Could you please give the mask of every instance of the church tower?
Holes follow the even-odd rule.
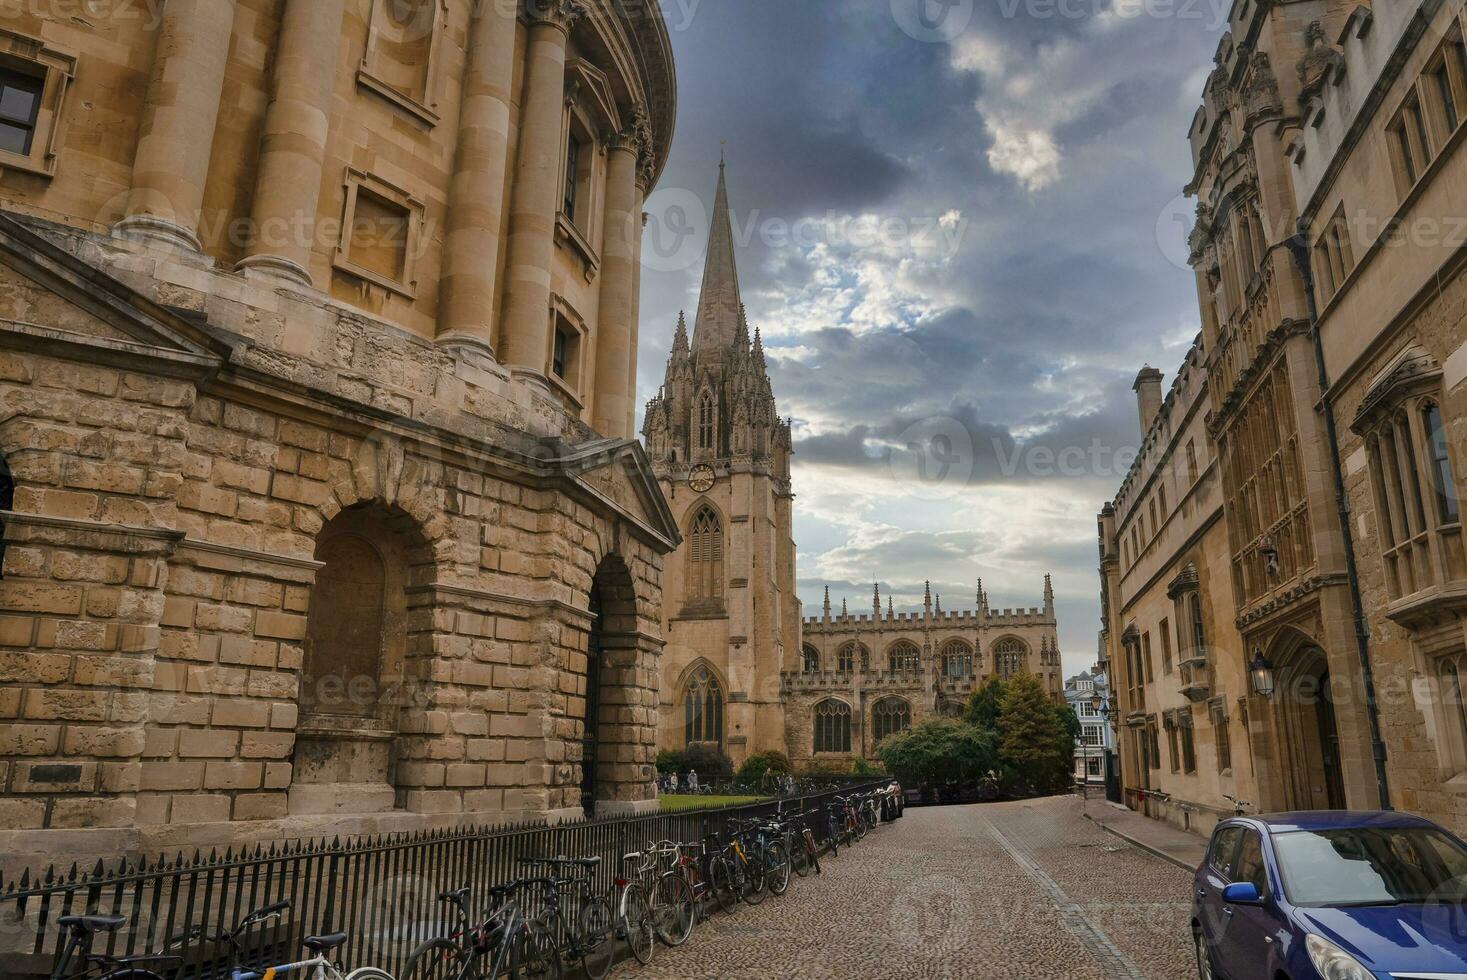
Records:
[[[701,293],[691,339],[684,314],[680,315],[663,387],[646,407],[643,434],[654,471],[684,538],[664,570],[663,637],[659,749],[680,749],[691,743],[716,743],[738,763],[753,753],[786,748],[780,684],[787,657],[799,657],[800,606],[794,594],[795,550],[792,537],[791,426],[778,415],[758,329],[752,337],[741,300],[724,164],[720,169]]]

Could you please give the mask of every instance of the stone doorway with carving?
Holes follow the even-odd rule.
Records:
[[[1337,686],[1333,683],[1327,655],[1310,637],[1289,628],[1275,640],[1270,658],[1277,676],[1270,714],[1277,744],[1278,766],[1273,795],[1277,801],[1276,810],[1345,809],[1346,803],[1336,707]]]
[[[432,552],[416,521],[398,509],[374,501],[344,510],[327,523],[318,536],[315,558],[321,564],[311,591],[303,650],[298,722],[290,796],[291,814],[370,813],[403,808],[405,802],[394,781],[399,752],[399,710],[412,685],[405,683],[413,664],[431,656],[431,647],[415,650],[414,643],[430,644],[430,634],[414,634],[410,627],[414,604],[428,601],[433,565]]]

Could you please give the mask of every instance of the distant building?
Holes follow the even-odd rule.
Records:
[[[979,582],[976,609],[945,612],[928,587],[922,612],[895,612],[889,599],[883,612],[879,590],[873,589],[871,612],[855,615],[844,608],[833,614],[827,589],[821,615],[804,619],[800,663],[784,673],[782,686],[785,735],[789,756],[798,767],[851,764],[856,759],[874,760],[876,746],[885,737],[934,716],[959,716],[973,693],[990,676],[1008,677],[1025,671],[1036,676],[1055,699],[1061,697],[1060,663],[1053,586],[1046,575],[1043,606],[1025,609],[992,609]]]
[[[1103,703],[1107,701],[1108,695],[1104,676],[1084,672],[1065,681],[1064,698],[1080,723],[1080,735],[1075,744],[1074,757],[1074,776],[1077,781],[1103,786],[1105,782],[1105,757],[1108,750],[1114,750],[1114,741],[1101,709],[1096,708],[1095,698],[1098,694]]]

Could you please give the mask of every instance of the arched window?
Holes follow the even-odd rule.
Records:
[[[914,644],[907,641],[899,641],[888,650],[888,671],[892,674],[916,672],[919,668],[920,660],[920,649]]]
[[[889,697],[876,702],[872,710],[874,742],[878,744],[888,736],[907,730],[911,724],[911,706],[905,699]]]
[[[718,680],[706,666],[700,666],[688,681],[683,700],[685,723],[685,744],[706,743],[723,746],[723,722],[724,694]]]
[[[814,730],[814,740],[813,749],[814,753],[849,753],[851,749],[851,707],[843,702],[833,699],[827,699],[817,704],[813,710]]]
[[[1001,678],[1006,679],[1023,670],[1027,670],[1028,647],[1019,638],[1007,637],[998,641],[993,648],[994,660],[994,672]]]
[[[700,450],[712,451],[716,450],[716,412],[714,400],[711,392],[705,391],[699,399],[698,414],[698,446]]]
[[[955,639],[949,641],[942,646],[940,656],[941,676],[949,678],[963,678],[972,676],[974,665],[972,648],[964,641]]]
[[[690,599],[716,600],[722,597],[724,588],[723,563],[723,539],[721,525],[717,516],[711,507],[705,505],[696,514],[690,527],[689,538],[689,561],[687,594]]]
[[[817,673],[821,670],[820,653],[816,648],[809,644],[805,644],[802,649],[803,655],[803,667],[805,672],[810,673]]]
[[[852,640],[840,647],[837,655],[839,672],[848,674],[854,672],[858,661],[863,671],[869,668],[869,651],[862,645]]]

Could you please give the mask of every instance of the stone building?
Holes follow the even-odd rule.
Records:
[[[1102,787],[1106,784],[1107,758],[1114,749],[1111,729],[1104,719],[1105,706],[1109,704],[1109,693],[1103,674],[1084,671],[1065,681],[1063,692],[1064,699],[1079,723],[1080,734],[1074,747],[1072,775],[1076,783]]]
[[[1461,384],[1467,372],[1461,215],[1467,212],[1467,160],[1460,148],[1467,79],[1463,0],[1357,3],[1301,0],[1237,6],[1193,127],[1199,221],[1191,242],[1203,322],[1199,351],[1209,391],[1208,434],[1218,456],[1229,575],[1214,574],[1212,604],[1233,605],[1230,624],[1217,617],[1210,668],[1218,689],[1236,697],[1256,787],[1247,803],[1259,809],[1394,806],[1464,829],[1462,779],[1467,773],[1467,722],[1461,690],[1467,562],[1462,555],[1458,473],[1463,452]],[[1127,630],[1125,571],[1139,553],[1116,505],[1101,520],[1108,631]],[[1105,647],[1123,727],[1154,687],[1137,681],[1134,647],[1114,635]],[[1135,750],[1121,753],[1126,780],[1139,807],[1151,783]],[[1175,820],[1175,806],[1145,806]],[[1251,667],[1259,682],[1239,691]]]
[[[779,678],[799,647],[800,605],[795,593],[795,548],[792,536],[791,441],[789,424],[778,415],[758,328],[751,339],[740,292],[725,168],[721,164],[699,303],[692,338],[680,317],[662,388],[646,407],[643,430],[652,467],[683,540],[669,561],[664,582],[660,749],[679,749],[690,743],[720,744],[737,764],[756,751],[783,750],[785,726]]]
[[[1223,511],[1223,473],[1206,424],[1211,406],[1209,373],[1202,338],[1195,340],[1164,396],[1162,371],[1144,367],[1135,382],[1141,437],[1138,455],[1114,500],[1106,505],[1099,518],[1103,602],[1102,675],[1113,682],[1107,695],[1121,764],[1123,798],[1127,805],[1183,828],[1207,832],[1218,818],[1234,814],[1232,799],[1256,800],[1254,761],[1249,735],[1252,706],[1245,660],[1236,629],[1228,534]]]
[[[51,16],[45,4],[10,10],[0,32],[0,451],[6,462],[0,620],[0,847],[9,857],[363,830],[652,807],[662,563],[680,534],[632,431],[641,202],[663,167],[673,127],[675,84],[668,32],[657,10],[594,0],[471,3],[466,0],[171,0],[155,26],[128,4],[92,18]]]
[[[1393,806],[1422,813],[1460,832],[1467,831],[1467,722],[1461,690],[1467,665],[1467,560],[1464,556],[1459,483],[1467,453],[1467,305],[1467,152],[1462,151],[1463,117],[1467,110],[1467,14],[1462,0],[1370,4],[1309,26],[1309,52],[1301,63],[1309,83],[1297,132],[1284,143],[1299,209],[1301,243],[1307,250],[1325,384],[1322,403],[1338,434],[1336,465],[1348,505],[1347,521],[1336,520],[1356,561],[1359,595],[1369,630],[1350,643],[1349,652],[1369,664],[1385,758],[1378,792],[1373,780],[1358,799],[1370,806],[1386,791]],[[1364,677],[1334,697],[1365,701]]]
[[[1042,608],[992,609],[980,581],[974,610],[944,611],[928,586],[922,612],[894,612],[890,596],[883,612],[879,587],[873,587],[871,613],[851,615],[844,606],[833,616],[827,588],[821,616],[805,618],[799,664],[786,670],[782,677],[787,752],[797,767],[847,767],[857,759],[876,760],[875,746],[884,737],[932,717],[961,715],[972,693],[991,676],[1006,678],[1024,670],[1037,676],[1055,699],[1061,698],[1061,656],[1059,652],[1053,588],[1046,575]]]

